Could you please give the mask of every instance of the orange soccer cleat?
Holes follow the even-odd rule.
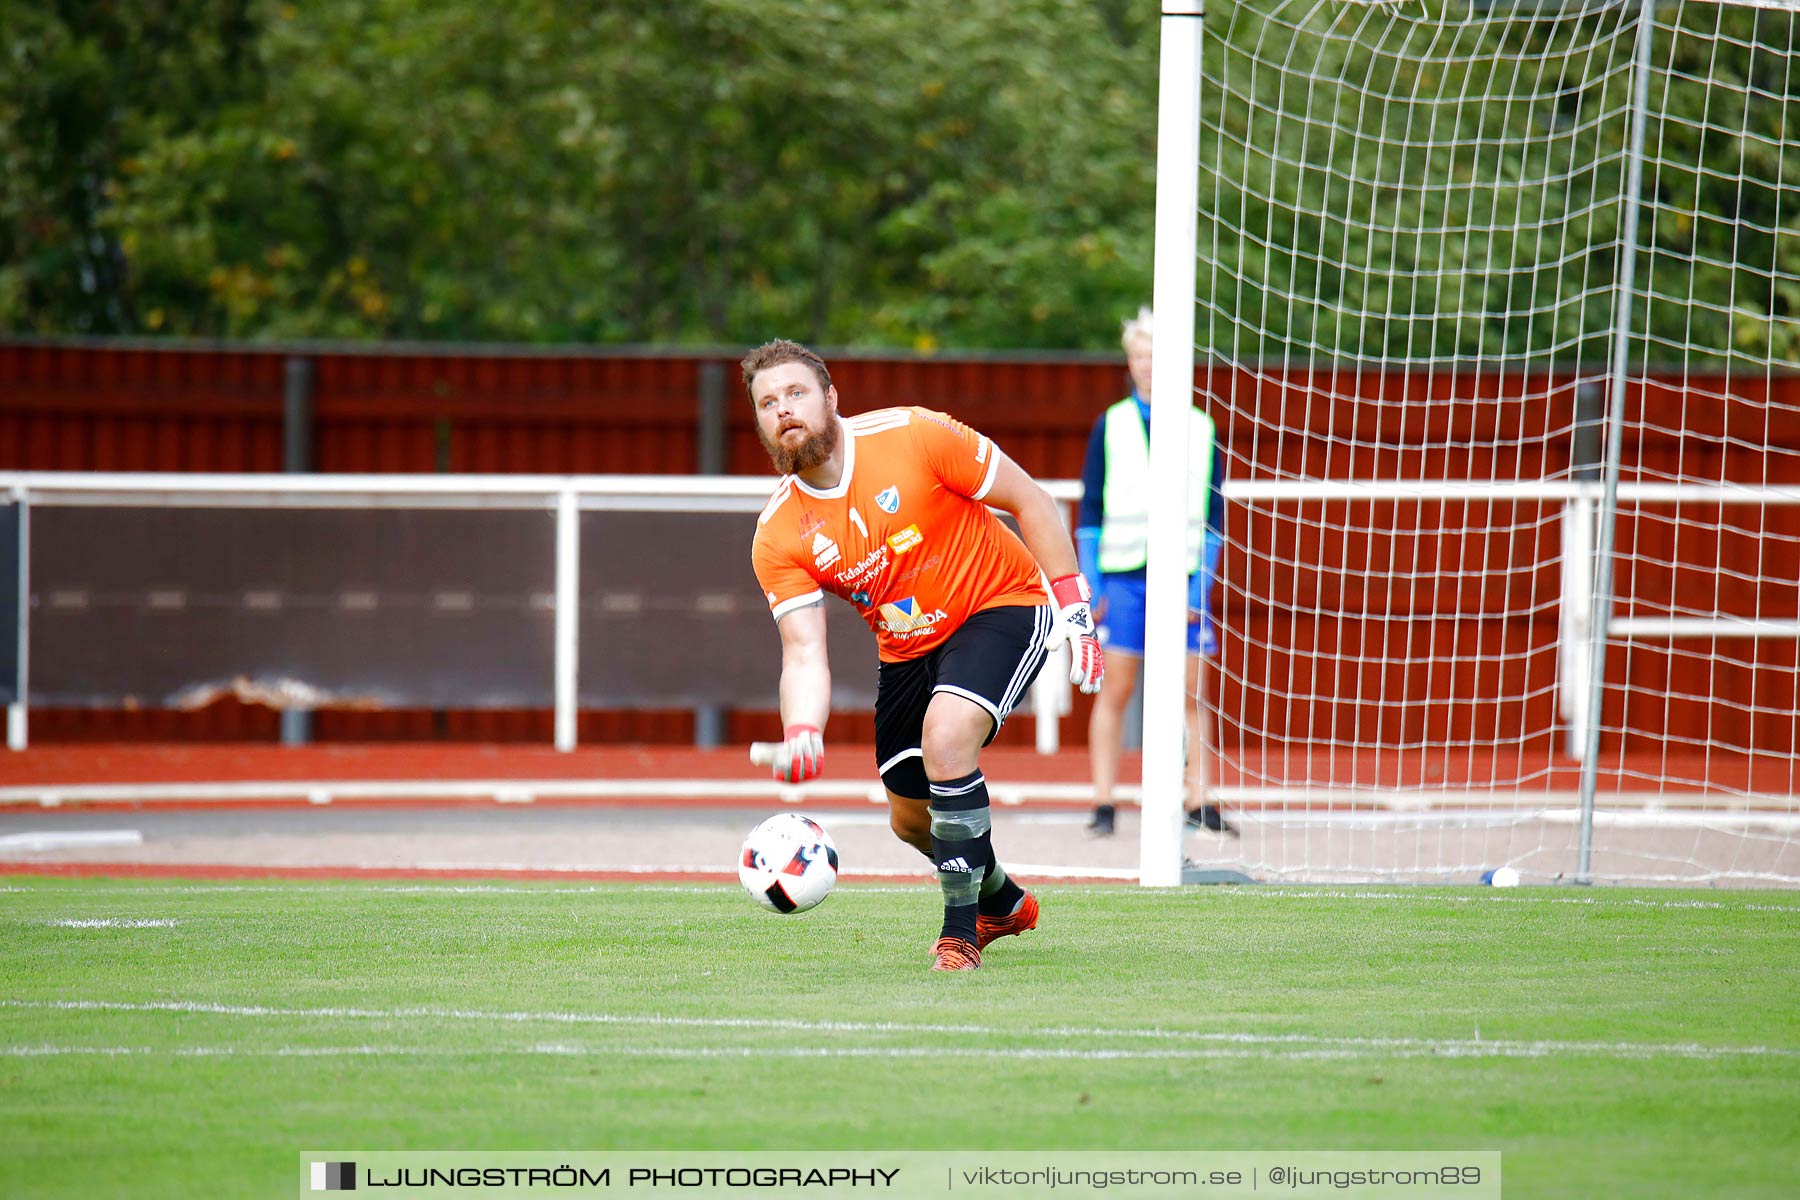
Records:
[[[934,961],[931,971],[973,971],[980,967],[980,950],[973,944],[960,938],[946,936],[938,939],[934,948]]]
[[[1039,914],[1039,904],[1031,893],[1025,892],[1016,910],[1010,916],[996,917],[977,915],[977,949],[984,949],[993,941],[1000,937],[1021,934],[1036,927]]]

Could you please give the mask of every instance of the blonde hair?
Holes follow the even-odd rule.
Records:
[[[1129,318],[1123,321],[1121,341],[1124,348],[1129,351],[1133,342],[1139,338],[1154,341],[1152,308],[1145,306],[1141,306],[1135,318]]]

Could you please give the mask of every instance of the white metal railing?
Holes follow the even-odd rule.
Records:
[[[543,509],[556,520],[554,741],[560,751],[574,748],[579,636],[579,514],[586,511],[758,512],[773,486],[767,476],[364,475],[0,472],[0,490],[21,507],[18,574],[17,699],[8,708],[7,746],[22,750],[28,741],[30,586],[30,511],[33,506],[181,506],[186,507]],[[1586,742],[1587,680],[1594,633],[1594,549],[1601,482],[1226,480],[1225,498],[1250,504],[1316,500],[1398,502],[1425,500],[1474,501],[1562,501],[1562,536],[1558,678],[1559,712],[1567,724],[1569,754],[1578,759]],[[1609,623],[1608,640],[1656,637],[1800,638],[1800,621],[1719,615],[1615,618]],[[1751,487],[1666,483],[1619,483],[1620,504],[1657,505],[1674,503],[1800,505],[1800,486]],[[1038,750],[1053,754],[1059,743],[1057,718],[1071,711],[1065,667],[1054,655],[1034,689]],[[1074,503],[1082,496],[1079,480],[1050,480],[1043,485],[1059,503]]]
[[[16,700],[7,707],[7,748],[20,751],[28,745],[30,592],[30,511],[33,506],[452,509],[541,509],[555,514],[554,744],[558,750],[571,751],[576,743],[579,630],[579,514],[589,511],[761,512],[774,485],[767,476],[573,475],[383,475],[0,472],[0,491],[20,507]],[[1067,675],[1054,654],[1033,690],[1038,750],[1052,754],[1058,747],[1057,718],[1071,710],[1066,684],[1053,686]],[[1053,479],[1042,484],[1058,502],[1071,503],[1082,495],[1079,481]]]

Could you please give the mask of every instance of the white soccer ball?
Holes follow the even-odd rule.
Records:
[[[1517,887],[1520,882],[1520,874],[1515,868],[1508,866],[1502,866],[1494,870],[1491,874],[1491,886],[1502,888]]]
[[[746,890],[757,902],[774,913],[789,914],[805,912],[822,902],[834,889],[838,872],[838,853],[832,838],[819,823],[799,813],[786,812],[768,818],[752,830],[744,842],[739,861],[739,879]]]

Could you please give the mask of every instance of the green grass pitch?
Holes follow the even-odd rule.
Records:
[[[991,947],[981,972],[951,977],[926,971],[938,906],[933,889],[844,887],[813,914],[785,919],[760,912],[733,886],[230,883],[0,878],[0,1146],[8,1196],[184,1196],[291,1193],[303,1149],[434,1150],[792,1149],[1501,1150],[1506,1196],[1793,1196],[1800,1143],[1800,901],[1793,893],[1586,889],[1043,887],[1041,928]]]

